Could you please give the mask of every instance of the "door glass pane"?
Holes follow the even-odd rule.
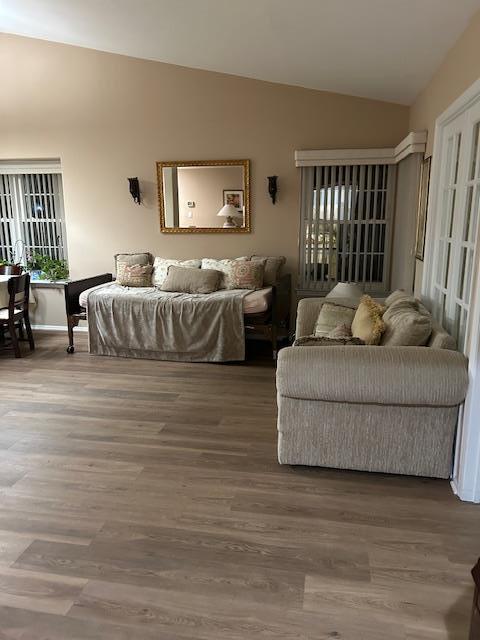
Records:
[[[480,122],[477,122],[474,128],[473,135],[473,145],[472,150],[470,170],[469,179],[472,180],[476,177],[476,170],[478,166],[479,141],[480,131]]]
[[[461,138],[461,133],[458,133],[455,140],[455,169],[453,182],[456,184],[458,179],[459,162],[460,158]]]

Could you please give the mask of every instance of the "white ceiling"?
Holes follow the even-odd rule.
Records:
[[[13,33],[176,64],[312,88],[409,104],[427,83],[447,52],[466,27],[470,18],[480,7],[480,0],[0,0],[0,31]]]

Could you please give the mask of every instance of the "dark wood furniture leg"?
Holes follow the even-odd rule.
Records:
[[[113,279],[112,273],[106,273],[88,278],[69,282],[64,285],[65,300],[67,320],[68,337],[69,343],[66,351],[70,354],[74,353],[74,328],[79,325],[79,320],[86,319],[86,312],[85,308],[81,307],[79,301],[79,297],[82,292],[93,287],[111,282]]]
[[[17,336],[17,328],[14,320],[12,319],[8,321],[8,326],[11,342],[12,340],[12,345],[14,352],[16,358],[20,358],[21,354],[18,337]]]

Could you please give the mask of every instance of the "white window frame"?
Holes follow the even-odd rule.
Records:
[[[0,242],[4,245],[3,228],[8,225],[11,241],[9,256],[7,250],[3,250],[4,258],[10,258],[10,251],[15,260],[20,260],[25,265],[27,257],[23,251],[24,246],[29,252],[34,251],[67,260],[67,251],[61,168],[59,160],[20,160],[18,161],[0,161],[0,174],[4,180],[8,181],[11,205],[12,217],[2,219],[2,229],[0,229]],[[30,208],[26,202],[26,196],[30,193],[23,187],[26,180],[24,176],[28,176],[29,186],[34,188],[41,195],[45,208],[46,216],[39,218],[29,215]],[[46,227],[46,232],[40,244],[34,241],[39,235],[35,230],[35,225],[41,226],[42,230]],[[8,206],[5,199],[1,210]],[[60,244],[56,241],[60,235]]]
[[[480,502],[480,325],[480,223],[477,228],[476,245],[476,255],[473,266],[471,296],[465,344],[465,352],[468,357],[469,387],[463,410],[460,417],[457,438],[455,466],[451,483],[453,491],[464,501]],[[424,270],[422,284],[422,297],[431,307],[435,302],[435,277],[439,256],[439,245],[441,218],[434,214],[439,210],[443,176],[445,171],[446,155],[445,151],[444,132],[451,123],[474,106],[480,104],[480,80],[478,80],[446,109],[436,120],[432,164],[432,172],[428,210]]]

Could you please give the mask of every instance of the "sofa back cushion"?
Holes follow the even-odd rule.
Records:
[[[314,336],[319,337],[326,337],[340,325],[351,325],[355,314],[355,309],[353,309],[347,305],[325,301],[321,308],[316,321],[313,333]]]
[[[455,339],[439,324],[432,319],[432,331],[429,338],[427,345],[429,347],[437,349],[441,349],[456,350],[457,346]]]
[[[364,341],[366,345],[379,345],[385,326],[382,317],[384,307],[376,302],[369,296],[365,294],[362,298],[355,314],[352,324],[352,333],[353,337],[359,338]]]
[[[392,302],[383,315],[383,320],[385,324],[385,331],[382,337],[381,344],[384,346],[424,346],[428,343],[432,330],[432,317],[422,304],[413,297],[398,297],[396,301]]]
[[[174,292],[180,292],[192,294],[208,294],[217,290],[222,273],[218,271],[207,269],[197,269],[186,267],[171,265],[168,269],[167,275],[161,287],[161,291]]]
[[[248,257],[240,257],[233,259],[223,259],[203,258],[201,262],[201,269],[211,269],[219,271],[223,274],[222,275],[220,280],[219,289],[231,289],[236,288],[233,283],[232,276],[233,278],[233,265],[238,262],[243,262],[248,260]]]
[[[283,256],[261,256],[253,255],[251,258],[252,261],[265,261],[265,266],[263,282],[263,286],[271,286],[277,283],[281,276],[282,269],[286,262],[286,258]]]
[[[149,264],[129,264],[125,262],[117,262],[117,275],[116,282],[120,285],[130,287],[152,287],[152,273],[153,267]]]
[[[153,276],[153,282],[154,286],[161,288],[167,276],[168,270],[171,265],[195,269],[199,269],[201,265],[201,260],[197,259],[186,260],[168,259],[157,257],[156,256],[153,267],[154,271]]]

